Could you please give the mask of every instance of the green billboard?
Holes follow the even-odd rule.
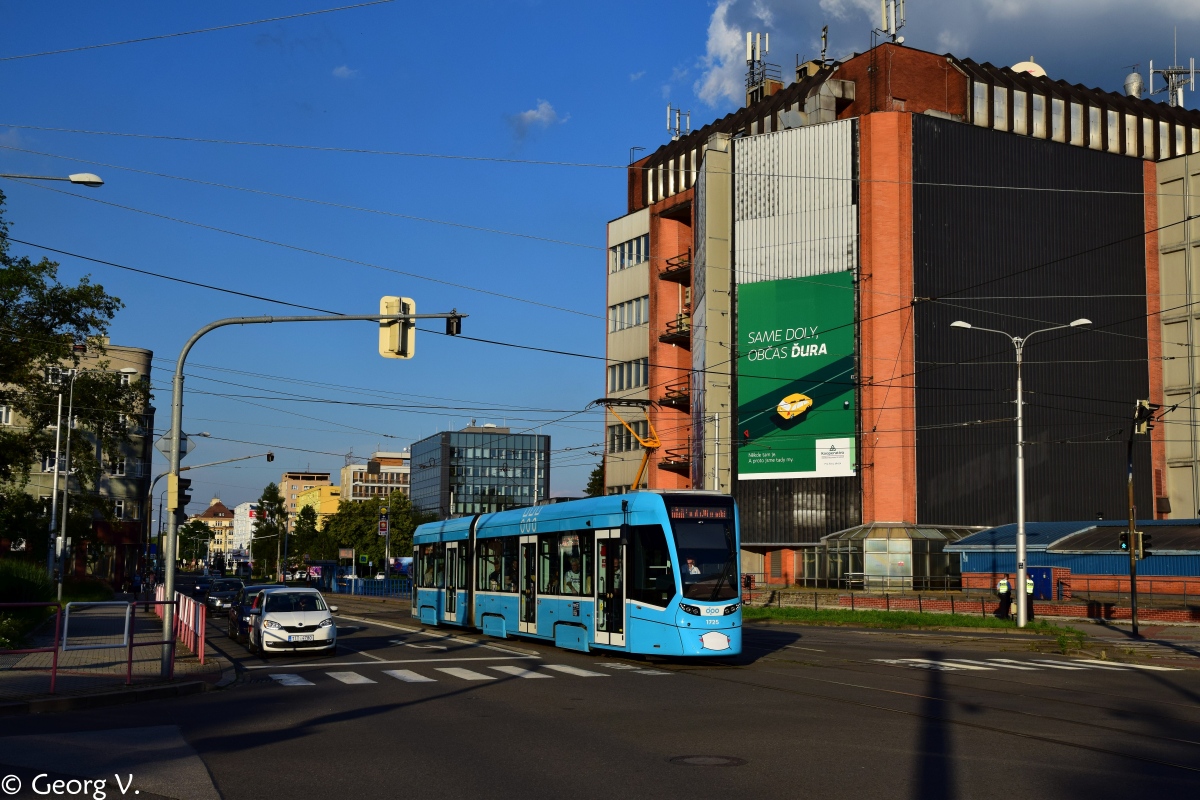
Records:
[[[738,286],[738,480],[758,479],[845,476],[855,475],[854,290],[851,273],[841,272],[817,276],[744,284]]]

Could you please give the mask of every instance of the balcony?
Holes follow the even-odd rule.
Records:
[[[692,258],[692,252],[690,247],[687,252],[667,259],[659,272],[659,279],[674,282],[687,286],[691,286]]]
[[[681,314],[667,322],[666,329],[658,338],[660,342],[680,346],[690,350],[691,336],[691,320],[689,315]]]
[[[657,464],[657,468],[670,472],[686,476],[690,474],[690,462],[691,452],[690,443],[684,447],[666,450],[662,458]]]
[[[664,387],[664,392],[659,401],[659,405],[670,407],[680,410],[687,411],[690,407],[690,385],[688,379],[684,380]]]

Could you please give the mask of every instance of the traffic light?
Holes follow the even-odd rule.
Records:
[[[172,511],[183,511],[191,500],[190,492],[191,479],[184,479],[175,474],[168,474],[167,479],[167,508]]]
[[[1136,433],[1144,434],[1153,428],[1152,422],[1154,414],[1161,406],[1151,403],[1147,400],[1138,400],[1136,407],[1134,420]]]
[[[380,322],[379,335],[379,354],[388,358],[411,359],[415,354],[416,320],[384,320]],[[415,314],[415,301],[410,298],[386,296],[380,300],[380,314]]]
[[[1135,555],[1137,559],[1144,559],[1150,555],[1150,549],[1152,542],[1152,537],[1150,534],[1138,531],[1136,535],[1137,539],[1137,543]]]
[[[1121,551],[1128,551],[1130,548],[1129,535],[1128,531],[1122,531],[1119,536],[1119,546]]]
[[[268,452],[266,456],[266,460],[269,462],[273,462],[275,457],[273,452]]]
[[[459,316],[452,316],[447,318],[446,319],[446,335],[451,336],[456,336],[461,334],[462,324],[462,318]]]

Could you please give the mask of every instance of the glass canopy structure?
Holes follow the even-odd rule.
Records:
[[[822,537],[820,546],[802,550],[802,569],[798,570],[797,583],[804,586],[861,590],[955,590],[961,588],[960,555],[944,552],[944,547],[982,529],[976,527],[915,525],[904,523],[875,522],[854,527]]]

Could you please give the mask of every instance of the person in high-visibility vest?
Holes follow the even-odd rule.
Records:
[[[1032,620],[1034,616],[1033,598],[1034,592],[1034,580],[1027,574],[1025,585],[1026,589],[1026,612],[1027,620]]]
[[[1002,575],[997,584],[996,591],[1000,601],[997,613],[1001,619],[1008,619],[1010,615],[1012,599],[1010,584],[1007,575]]]

